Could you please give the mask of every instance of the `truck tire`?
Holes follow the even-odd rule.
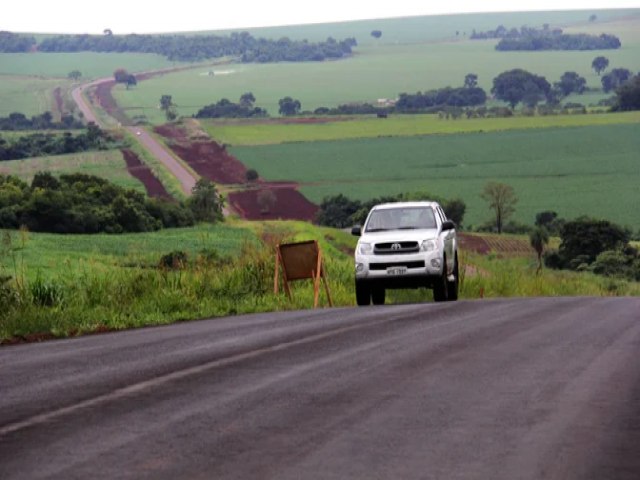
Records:
[[[459,286],[459,270],[457,254],[456,254],[453,273],[454,279],[453,281],[447,281],[447,301],[454,301],[458,300]]]
[[[371,291],[372,303],[375,305],[384,305],[385,301],[385,293],[386,293],[384,288],[376,287]]]
[[[357,306],[366,306],[370,305],[371,301],[371,290],[369,286],[362,282],[355,281],[356,298]]]
[[[448,296],[448,284],[446,270],[446,257],[443,261],[443,271],[441,276],[436,282],[433,287],[433,296],[435,302],[442,302],[447,300]]]

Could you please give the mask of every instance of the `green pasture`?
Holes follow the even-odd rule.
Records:
[[[55,106],[53,91],[59,87],[65,89],[71,84],[65,79],[0,75],[0,116],[7,116],[11,113],[16,112],[23,113],[28,116],[37,115],[47,111],[54,112]]]
[[[72,154],[30,158],[18,160],[0,161],[0,174],[18,176],[29,183],[38,171],[47,171],[56,175],[74,173],[82,173],[102,177],[124,188],[132,188],[141,192],[146,193],[144,185],[128,173],[122,154],[119,150],[95,151]]]
[[[556,210],[561,217],[573,218],[582,214],[603,218],[638,229],[640,225],[640,173],[638,153],[640,149],[640,124],[636,124],[537,129],[500,132],[361,139],[335,141],[296,143],[250,147],[232,147],[231,152],[250,168],[255,168],[266,180],[287,180],[301,182],[301,192],[317,204],[326,196],[342,193],[352,198],[363,199],[414,191],[425,191],[448,198],[461,197],[468,204],[464,224],[477,226],[492,217],[485,203],[479,196],[485,184],[490,181],[504,182],[513,186],[520,200],[513,219],[532,225],[536,213],[545,210]]]
[[[137,53],[109,53],[87,52],[69,53],[0,53],[0,75],[15,75],[54,78],[67,78],[69,71],[78,70],[82,73],[81,81],[112,76],[114,71],[119,68],[123,68],[131,72],[140,72],[167,68],[184,65],[184,63],[170,61],[161,55]]]
[[[355,37],[360,46],[431,42],[446,39],[463,38],[471,34],[473,30],[484,31],[495,28],[501,24],[509,28],[522,26],[541,27],[544,23],[562,27],[573,24],[588,24],[588,18],[595,13],[599,19],[593,24],[597,26],[604,21],[630,15],[637,15],[639,11],[632,9],[627,10],[598,10],[484,13],[428,16],[376,19],[357,21],[274,27],[251,28],[246,30],[256,37],[273,38],[287,37],[300,40],[321,41],[330,36],[340,40],[349,37]],[[373,30],[382,30],[382,37],[377,40],[369,34]],[[212,32],[218,34],[230,34],[231,29]]]
[[[114,95],[120,106],[126,109],[129,116],[144,114],[152,123],[165,122],[164,116],[157,106],[163,94],[171,94],[180,115],[190,116],[203,106],[225,98],[235,101],[245,92],[252,91],[257,100],[256,105],[267,109],[272,116],[278,116],[278,100],[286,96],[291,96],[301,101],[303,110],[311,111],[320,106],[333,106],[353,102],[375,102],[379,99],[393,99],[403,92],[413,93],[448,86],[462,86],[466,74],[473,72],[479,76],[479,85],[489,91],[494,78],[501,72],[515,68],[523,68],[545,77],[552,83],[559,80],[564,71],[575,71],[586,78],[588,86],[593,89],[601,88],[600,79],[591,68],[591,62],[596,55],[604,54],[610,59],[610,68],[621,67],[637,70],[640,56],[640,14],[621,21],[597,24],[603,31],[619,35],[624,45],[623,49],[607,51],[498,52],[494,48],[496,41],[447,40],[436,43],[406,43],[357,46],[353,57],[339,61],[321,62],[263,64],[235,64],[177,72],[148,80],[127,91],[122,85],[114,90]],[[608,95],[599,91],[583,96],[572,96],[567,100],[589,104],[594,103]]]
[[[374,116],[332,117],[324,118],[322,123],[284,123],[274,120],[255,121],[249,120],[201,120],[200,123],[211,137],[220,143],[236,146],[245,146],[365,138],[487,132],[536,128],[550,128],[580,126],[640,123],[640,112],[540,116],[522,116],[503,118],[468,119],[464,117],[455,120],[442,118],[437,115],[392,115],[385,119],[379,119]]]
[[[209,225],[203,224],[194,227],[170,229],[166,229],[154,232],[121,234],[76,234],[70,235],[9,231],[0,231],[0,235],[10,235],[10,253],[5,252],[0,260],[5,272],[14,276],[19,276],[23,269],[29,278],[39,273],[45,277],[76,275],[97,269],[104,272],[143,266],[156,266],[162,255],[179,250],[187,253],[188,258],[194,259],[201,252],[214,250],[223,257],[237,254],[245,243],[256,241],[255,233],[250,229],[225,224]]]

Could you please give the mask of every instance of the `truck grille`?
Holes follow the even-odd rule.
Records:
[[[413,261],[411,262],[400,262],[378,263],[372,263],[368,266],[370,270],[385,270],[391,267],[405,267],[409,269],[414,268],[425,268],[425,261]]]
[[[393,255],[400,254],[417,253],[419,250],[419,246],[418,242],[412,241],[407,242],[397,242],[379,243],[375,245],[374,250],[374,255]]]

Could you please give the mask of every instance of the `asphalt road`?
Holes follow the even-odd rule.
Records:
[[[0,348],[0,479],[75,478],[338,479],[640,479],[640,298],[541,298],[322,310],[236,317],[58,341]]]

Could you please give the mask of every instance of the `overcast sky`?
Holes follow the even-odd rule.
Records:
[[[613,8],[640,8],[640,0],[439,0],[394,0],[388,1],[360,0],[182,0],[163,2],[159,0],[104,0],[100,1],[72,0],[4,0],[0,18],[0,30],[19,32],[68,33],[101,33],[108,27],[116,34],[229,29],[308,23],[318,23],[362,19],[453,13],[508,11],[596,9]]]

